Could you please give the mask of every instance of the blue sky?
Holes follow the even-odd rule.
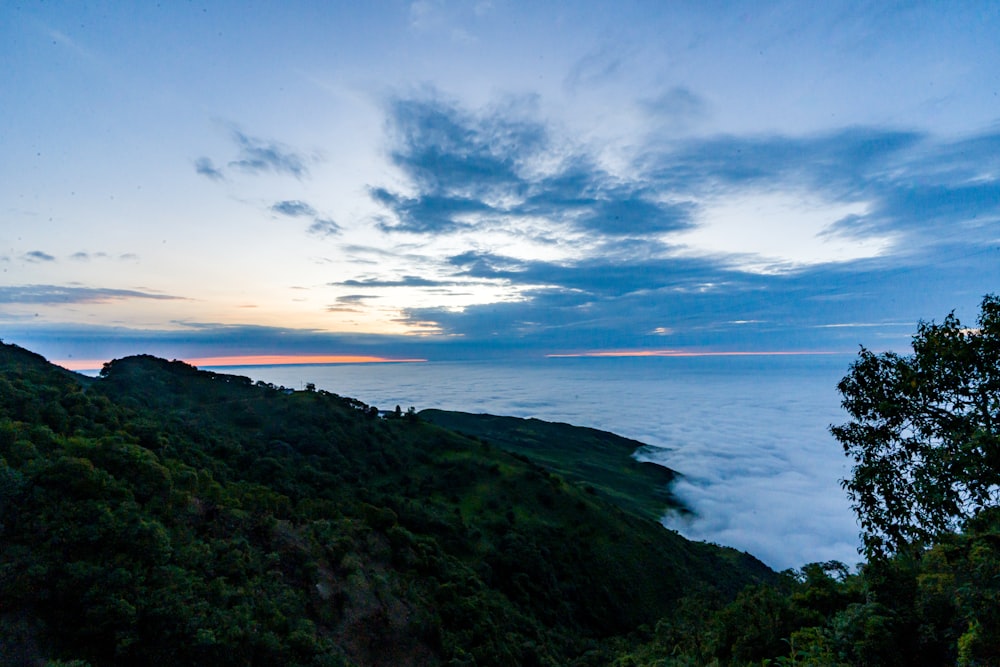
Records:
[[[353,354],[432,359],[547,355],[602,351],[762,352],[905,348],[918,319],[939,319],[952,310],[971,321],[982,296],[1000,285],[1000,12],[995,3],[467,2],[420,0],[413,2],[140,2],[7,2],[0,10],[0,337],[69,363],[145,352],[184,359],[253,354],[322,355]]]

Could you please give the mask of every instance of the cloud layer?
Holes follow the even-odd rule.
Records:
[[[182,297],[133,290],[109,288],[96,288],[73,286],[34,285],[14,285],[10,286],[0,286],[0,303],[11,304],[37,304],[54,305],[77,304],[96,304],[129,299],[176,300]]]
[[[680,345],[745,346],[839,347],[857,332],[836,336],[832,325],[845,322],[884,323],[946,311],[959,304],[927,303],[927,295],[961,294],[961,303],[973,303],[1000,278],[1000,161],[995,132],[944,141],[921,132],[858,126],[807,136],[722,136],[677,140],[651,132],[643,146],[611,165],[588,147],[568,141],[532,114],[531,105],[512,102],[471,112],[433,92],[416,98],[397,99],[388,104],[392,161],[405,177],[406,188],[371,187],[371,198],[386,212],[376,225],[389,235],[415,235],[431,248],[435,239],[449,239],[449,248],[468,248],[443,258],[427,256],[435,277],[409,276],[404,283],[413,287],[474,280],[507,285],[520,296],[511,302],[474,305],[461,309],[425,307],[405,311],[416,322],[434,321],[443,331],[485,341],[503,336],[555,347]],[[369,279],[344,286],[399,287],[405,281]],[[697,105],[684,91],[674,91],[662,104]],[[890,317],[876,297],[896,304]]]

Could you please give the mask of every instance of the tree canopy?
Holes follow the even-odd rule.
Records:
[[[869,558],[879,558],[914,545],[925,545],[944,534],[960,529],[966,521],[1000,501],[1000,298],[990,294],[983,299],[976,327],[965,327],[952,312],[940,324],[921,322],[912,341],[912,354],[902,355],[891,352],[876,354],[863,347],[838,387],[851,421],[830,429],[853,462],[851,477],[842,482],[861,523],[864,548]]]

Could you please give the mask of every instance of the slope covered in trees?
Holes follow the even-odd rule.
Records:
[[[832,429],[854,464],[844,485],[857,511],[869,561],[854,569],[838,562],[816,563],[776,575],[746,553],[687,541],[650,520],[651,505],[634,468],[619,465],[629,442],[588,429],[528,420],[434,412],[384,417],[368,405],[321,391],[292,391],[145,356],[112,362],[98,380],[77,376],[15,346],[0,344],[0,664],[421,665],[806,666],[1000,665],[1000,510],[997,499],[1000,404],[1000,299],[987,296],[977,326],[965,327],[955,318],[919,326],[911,355],[861,353],[840,385],[850,422]],[[580,445],[608,470],[576,465],[567,452]]]
[[[69,373],[14,345],[0,345],[0,662],[75,661],[79,664],[442,665],[602,665],[642,641],[633,632],[671,613],[679,599],[696,591],[719,600],[731,599],[747,584],[773,579],[773,573],[749,555],[686,540],[641,516],[621,509],[534,462],[415,418],[385,419],[359,401],[320,391],[292,391],[141,355],[110,363],[96,380]]]
[[[786,574],[781,586],[751,586],[729,605],[696,595],[681,602],[678,612],[660,622],[647,644],[627,657],[628,665],[764,664],[767,660],[786,665],[971,666],[1000,665],[1000,341],[1000,297],[985,296],[975,326],[964,325],[951,313],[940,323],[919,323],[910,354],[861,352],[838,387],[849,422],[830,428],[852,462],[851,476],[842,482],[857,515],[868,561],[855,574],[839,563],[812,564]]]
[[[569,481],[582,483],[589,492],[599,494],[624,508],[657,521],[668,511],[685,512],[686,508],[671,494],[670,485],[678,473],[663,466],[637,460],[634,455],[649,447],[643,443],[601,430],[539,420],[431,409],[419,412],[421,418],[452,430],[484,440],[511,452],[526,456]]]

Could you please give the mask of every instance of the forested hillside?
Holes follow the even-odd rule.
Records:
[[[643,443],[596,429],[531,419],[430,409],[418,413],[422,419],[499,446],[508,451],[523,455],[564,477],[568,481],[583,483],[588,492],[601,495],[623,508],[657,521],[668,511],[684,513],[688,510],[671,494],[670,485],[678,473],[665,467],[649,462],[640,462],[634,456],[649,447]]]
[[[0,346],[0,663],[44,664],[46,660],[75,664],[352,665],[604,665],[643,640],[633,632],[671,613],[681,598],[695,592],[720,600],[732,599],[746,584],[773,580],[775,575],[749,555],[686,540],[642,516],[618,508],[582,483],[571,482],[524,457],[409,416],[381,417],[373,407],[323,391],[294,391],[145,356],[114,361],[95,380],[70,373],[19,347]]]
[[[114,361],[95,379],[70,373],[17,346],[0,344],[0,665],[503,665],[557,665],[639,667],[798,665],[821,666],[1000,665],[1000,512],[995,505],[1000,395],[1000,300],[986,300],[979,328],[964,327],[953,317],[939,325],[921,325],[911,357],[863,352],[840,386],[852,422],[832,429],[855,460],[852,479],[844,481],[863,526],[869,560],[858,569],[830,561],[776,574],[748,554],[684,539],[653,521],[671,473],[630,465],[624,438],[562,424],[457,413],[390,413],[322,390],[294,391],[145,356]],[[986,490],[978,506],[951,503],[943,491],[961,484]],[[914,494],[911,504],[899,504],[898,489]],[[468,436],[431,423],[430,419],[462,429]]]

